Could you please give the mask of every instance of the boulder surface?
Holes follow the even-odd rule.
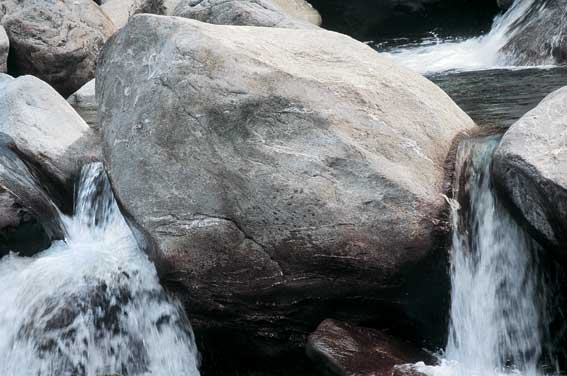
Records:
[[[434,363],[433,356],[411,345],[373,329],[358,327],[347,323],[329,319],[322,322],[315,331],[309,336],[306,348],[307,356],[327,373],[338,376],[391,376],[394,372],[400,376],[409,373],[395,367],[421,362]]]
[[[116,31],[115,26],[94,1],[90,0],[4,0],[0,7],[0,23],[5,27],[11,43],[11,65],[15,74],[28,74],[36,76],[47,82],[65,96],[69,95],[94,77],[97,56],[106,40]]]
[[[0,73],[4,73],[7,71],[7,67],[9,50],[9,39],[7,34],[4,28],[0,24]]]
[[[394,320],[408,332],[443,320],[444,289],[435,283],[446,283],[446,249],[442,249],[447,233],[444,193],[444,165],[456,135],[474,128],[474,122],[440,89],[425,78],[382,57],[366,45],[341,34],[320,30],[219,26],[181,18],[138,15],[105,46],[97,72],[97,97],[106,163],[116,196],[160,271],[163,282],[179,295],[190,312],[196,331],[234,330],[252,341],[261,339],[287,347],[302,347],[307,333],[332,309],[339,318]],[[254,351],[271,351],[274,347],[256,346]],[[226,335],[219,343],[229,346]]]
[[[173,14],[175,16],[190,18],[209,23],[221,25],[241,25],[270,27],[293,28],[315,28],[316,26],[305,18],[310,17],[306,15],[304,9],[299,9],[296,2],[285,2],[285,6],[276,6],[269,0],[183,0],[178,3]],[[302,18],[295,18],[298,16]]]
[[[117,28],[121,28],[125,26],[131,16],[141,13],[164,14],[166,8],[165,7],[162,0],[110,0],[105,2],[101,6],[103,10],[111,19]]]
[[[293,17],[306,21],[315,25],[320,26],[322,22],[321,16],[317,10],[310,4],[304,0],[271,0],[272,3],[281,9],[286,13]]]
[[[90,128],[65,100],[52,88],[47,84],[34,76],[22,76],[15,79],[0,80],[0,132],[10,136],[20,152],[24,155],[59,187],[61,192],[72,193],[75,174],[82,161],[98,158],[98,141]]]
[[[95,92],[96,83],[94,78],[86,84],[68,98],[67,101],[92,129],[98,129],[97,122],[97,106]]]
[[[547,97],[534,109],[525,115],[506,132],[494,155],[493,173],[497,188],[504,199],[510,203],[539,241],[557,251],[557,256],[567,262],[567,188],[567,109],[567,86],[554,92]]]

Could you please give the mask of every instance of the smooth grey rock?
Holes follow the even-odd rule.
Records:
[[[63,98],[52,88],[47,84],[34,76],[23,76],[10,80],[0,81],[0,131],[11,137],[19,150],[31,160],[64,189],[72,191],[76,172],[82,161],[98,158],[98,140],[92,131],[84,121]]]
[[[507,32],[512,36],[508,42],[502,49],[502,53],[507,54],[511,64],[522,65],[531,65],[560,64],[567,63],[567,29],[565,25],[567,21],[567,0],[538,0],[533,2],[521,18],[514,24],[512,29]],[[521,1],[514,6],[522,6]]]
[[[164,14],[166,8],[165,8],[163,0],[109,0],[104,2],[101,7],[106,14],[110,17],[117,28],[121,28],[126,25],[130,17],[136,14],[143,13],[160,14]]]
[[[269,0],[183,0],[178,3],[173,14],[175,16],[189,18],[209,23],[221,25],[237,25],[286,28],[316,28],[314,24],[302,19],[293,17],[298,13],[297,8],[290,4],[284,8],[276,6]],[[294,10],[288,14],[290,8]]]
[[[286,13],[291,16],[295,18],[303,20],[313,24],[317,26],[321,26],[322,20],[321,16],[319,13],[311,4],[304,0],[270,0],[275,6],[281,9]]]
[[[373,49],[344,35],[317,29],[292,29],[220,26],[175,17],[137,15],[105,47],[97,71],[97,96],[106,163],[116,196],[158,267],[163,282],[183,298],[197,330],[234,327],[250,342],[263,339],[273,346],[257,347],[252,351],[272,351],[276,343],[286,348],[303,345],[306,334],[327,315],[330,304],[339,316],[420,322],[420,329],[442,319],[440,280],[445,281],[446,251],[442,245],[449,227],[445,221],[444,165],[455,136],[476,127],[470,118],[440,89],[425,78],[377,54]]]
[[[434,360],[431,355],[409,344],[387,335],[377,330],[355,326],[345,322],[328,319],[322,322],[309,337],[306,346],[306,352],[310,359],[320,368],[328,374],[339,376],[389,376],[393,375],[400,376],[416,376],[420,374],[411,368],[402,366],[419,362],[434,364]]]
[[[534,109],[526,114],[507,131],[495,153],[493,169],[494,179],[501,194],[517,211],[521,218],[525,219],[531,231],[542,243],[555,249],[560,258],[567,262],[567,126],[567,86],[549,95]]]
[[[9,50],[9,41],[8,36],[4,28],[0,24],[0,73],[3,73],[7,71],[7,67]]]
[[[95,91],[96,84],[94,79],[86,84],[68,98],[67,101],[83,119],[91,128],[98,129],[97,120],[97,107]]]
[[[0,22],[5,28],[9,37],[14,73],[34,75],[47,82],[65,96],[70,95],[94,77],[97,56],[104,43],[116,30],[115,26],[94,1],[90,0],[2,0],[3,10],[0,14]]]

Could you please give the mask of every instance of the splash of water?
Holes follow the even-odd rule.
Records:
[[[165,293],[159,283],[155,268],[138,246],[129,228],[119,211],[102,165],[98,163],[83,167],[73,218],[62,218],[68,234],[66,241],[56,242],[47,250],[32,258],[24,258],[13,254],[0,260],[0,375],[21,376],[178,376],[183,375],[198,376],[198,356],[190,325],[181,307]]]
[[[493,191],[490,171],[493,152],[500,139],[495,136],[484,140],[467,140],[460,145],[457,158],[456,196],[460,201],[451,201],[453,225],[451,272],[452,287],[451,322],[448,343],[440,366],[430,367],[420,364],[416,367],[419,371],[431,376],[486,376],[510,374],[533,376],[540,374],[540,367],[544,351],[543,345],[548,319],[545,309],[547,293],[537,257],[537,246],[501,205]]]
[[[522,18],[534,5],[536,0],[516,0],[510,9],[505,13],[496,17],[489,33],[483,36],[462,40],[441,41],[437,38],[433,41],[425,40],[422,45],[414,46],[401,46],[383,54],[422,74],[430,74],[449,71],[471,71],[491,69],[519,68],[515,63],[516,59],[508,54],[501,52],[502,48],[509,42],[516,33],[522,31],[516,26]],[[544,66],[553,64],[553,58],[546,62],[539,64]],[[521,68],[529,68],[526,63]]]

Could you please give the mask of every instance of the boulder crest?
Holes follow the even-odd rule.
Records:
[[[172,15],[220,25],[231,25],[252,26],[294,28],[316,28],[313,18],[317,12],[302,0],[293,0],[277,1],[278,6],[269,0],[183,0],[178,3]]]
[[[496,187],[504,200],[510,204],[534,236],[544,245],[554,250],[557,257],[564,262],[567,262],[567,187],[567,179],[565,173],[567,169],[567,134],[565,125],[567,124],[567,86],[548,95],[536,108],[529,112],[508,129],[494,155],[493,173]]]
[[[446,252],[439,243],[445,238],[444,165],[455,136],[474,128],[474,122],[440,89],[423,77],[384,58],[369,47],[343,35],[318,29],[292,29],[220,26],[179,18],[138,14],[105,46],[97,70],[96,88],[105,159],[116,196],[159,268],[162,281],[180,296],[188,309],[197,332],[230,327],[250,343],[268,342],[270,346],[254,346],[254,351],[275,352],[274,347],[301,348],[309,331],[325,317],[331,306],[338,318],[404,323],[405,330],[445,321],[440,309],[446,288]],[[227,347],[226,335],[220,343]]]

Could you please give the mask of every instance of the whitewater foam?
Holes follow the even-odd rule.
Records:
[[[526,13],[533,5],[536,0],[517,0],[507,12],[495,18],[490,32],[485,35],[463,40],[441,40],[437,37],[425,39],[421,45],[405,46],[398,47],[383,54],[416,71],[423,74],[431,74],[450,71],[472,71],[492,69],[514,69],[535,68],[532,66],[515,64],[515,59],[511,56],[500,51],[519,30],[514,26]],[[553,66],[553,58],[546,63],[542,64],[536,67],[548,68]]]
[[[98,163],[85,167],[82,172],[74,216],[62,218],[68,234],[66,240],[56,242],[47,250],[30,259],[11,254],[0,261],[0,375],[21,376],[102,376],[115,374],[133,376],[198,376],[198,356],[190,325],[181,306],[165,293],[159,283],[155,268],[138,246],[114,199],[102,165]]]

